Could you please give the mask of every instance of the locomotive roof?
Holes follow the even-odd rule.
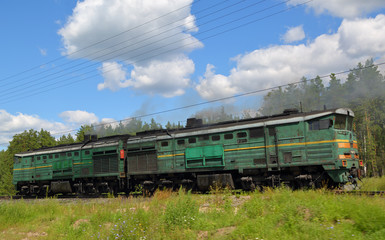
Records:
[[[115,136],[111,136],[100,138],[96,140],[84,142],[75,143],[71,144],[61,145],[50,147],[46,147],[16,154],[15,155],[15,156],[20,157],[30,156],[38,154],[50,154],[59,153],[65,151],[74,151],[82,149],[90,149],[96,147],[114,146],[119,144],[119,140],[123,139],[127,139],[130,135],[113,135]]]
[[[158,130],[150,132],[144,132],[139,134],[135,137],[128,138],[128,143],[142,142],[158,140],[170,140],[170,138],[178,138],[199,135],[211,134],[223,132],[227,132],[251,128],[267,126],[271,126],[289,123],[293,123],[302,121],[306,121],[334,114],[340,114],[354,117],[354,114],[352,110],[348,108],[337,108],[335,109],[323,110],[304,113],[288,111],[288,112],[271,116],[267,116],[248,119],[236,120],[221,122],[213,124],[204,124],[192,127],[172,130]]]

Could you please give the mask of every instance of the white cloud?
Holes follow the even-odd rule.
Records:
[[[358,57],[364,55],[368,55],[372,56],[381,55],[385,52],[385,15],[381,14],[374,18],[365,19],[349,21],[345,20],[343,21],[339,30],[340,42],[340,46],[342,50],[352,57]]]
[[[146,66],[135,66],[134,70],[131,71],[131,80],[130,80],[132,88],[142,91],[147,93],[154,94],[158,93],[166,97],[171,97],[180,95],[184,94],[184,88],[188,87],[190,83],[188,76],[194,72],[195,65],[192,60],[183,56],[179,57],[169,61],[153,61]]]
[[[84,58],[104,62],[100,69],[104,78],[104,82],[98,85],[98,90],[107,89],[114,91],[129,86],[136,90],[152,94],[160,94],[164,96],[173,96],[183,94],[183,89],[189,85],[188,75],[192,74],[194,70],[194,63],[186,57],[187,53],[204,45],[190,34],[198,30],[195,24],[195,18],[190,12],[190,7],[184,7],[192,4],[193,0],[159,0],[155,1],[149,0],[142,1],[130,0],[85,0],[77,4],[64,27],[59,30],[57,34],[61,35],[64,46],[63,54],[72,54],[71,58]],[[131,65],[135,68],[131,72],[131,77],[126,71],[125,65]],[[93,44],[115,35],[119,35],[99,44]],[[170,68],[180,78],[174,77],[169,73]],[[115,69],[107,72],[106,68]]]
[[[287,32],[283,35],[282,39],[283,39],[285,43],[290,43],[302,40],[305,38],[305,35],[302,24],[300,26],[289,28]]]
[[[65,122],[73,124],[82,124],[80,125],[87,124],[94,124],[98,123],[99,120],[97,116],[93,113],[86,112],[86,111],[77,110],[75,111],[67,111],[63,112],[59,115]]]
[[[49,131],[53,134],[56,132],[68,131],[70,128],[66,125],[62,123],[58,122],[54,122],[42,119],[36,115],[31,115],[20,113],[18,113],[15,115],[9,113],[5,110],[0,110],[0,144],[4,146],[8,144],[12,139],[13,135],[23,132],[25,130],[33,129],[38,130],[43,129]]]
[[[235,59],[237,66],[231,70],[229,76],[219,75],[215,75],[210,69],[213,67],[208,67],[205,78],[201,79],[196,88],[198,92],[203,98],[208,99],[218,98],[242,92],[246,92],[273,87],[298,81],[303,76],[313,77],[352,68],[359,62],[363,62],[370,57],[384,59],[385,57],[385,15],[380,14],[375,19],[366,19],[344,20],[338,30],[336,34],[324,34],[319,36],[312,42],[308,44],[274,46],[267,48],[254,50],[253,52],[237,56]],[[236,93],[227,91],[229,89],[236,91]],[[219,82],[227,87],[219,87],[220,86]]]
[[[126,80],[126,72],[124,68],[123,69],[123,65],[116,62],[104,62],[99,70],[102,72],[102,75],[104,79],[104,83],[101,83],[97,85],[98,90],[102,90],[107,88],[113,91],[117,91],[121,88],[127,87],[131,84]]]
[[[43,119],[36,115],[30,115],[21,113],[13,114],[9,113],[5,110],[0,109],[0,150],[2,146],[6,147],[11,140],[14,135],[21,133],[26,130],[33,129],[39,131],[43,129],[50,132],[52,136],[57,137],[64,134],[66,135],[69,133],[74,134],[72,131],[77,128],[81,125],[88,124],[95,124],[93,125],[105,124],[104,126],[110,125],[114,128],[120,124],[114,119],[110,118],[104,118],[99,121],[99,119],[95,114],[84,111],[79,110],[62,112],[59,116],[63,119],[64,123],[55,121],[51,121]]]
[[[219,74],[215,74],[214,70],[214,66],[210,64],[208,64],[206,68],[206,71],[204,76],[205,77],[200,79],[200,84],[196,86],[196,89],[203,98],[208,99],[217,99],[225,97],[231,96],[238,92],[237,87],[232,84],[230,80],[230,79],[223,75]]]
[[[115,62],[107,63],[103,63],[103,67],[100,69],[104,78],[104,82],[99,84],[97,89],[101,90],[107,88],[113,91],[119,90],[121,88],[131,87],[133,89],[149,94],[160,94],[167,98],[184,94],[184,89],[189,86],[190,82],[189,75],[193,73],[195,67],[193,61],[183,56],[183,55],[170,61],[153,61],[145,66],[140,66],[134,65],[134,69],[130,73],[131,77],[130,79],[126,77],[127,74],[122,65]]]
[[[337,0],[339,1],[333,0],[324,0],[320,1],[312,1],[306,4],[306,5],[314,10],[318,14],[326,13],[335,16],[343,18],[353,18],[360,17],[371,12],[385,8],[385,1],[383,0]],[[303,0],[291,0],[287,5],[295,5],[303,3]]]

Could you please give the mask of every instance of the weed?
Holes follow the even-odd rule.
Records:
[[[195,221],[199,213],[199,207],[197,203],[193,199],[189,191],[187,194],[180,190],[179,195],[176,199],[172,199],[166,204],[166,208],[164,213],[163,220],[167,227],[167,228],[171,229],[184,227],[191,228]]]

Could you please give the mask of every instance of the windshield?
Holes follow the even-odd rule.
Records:
[[[346,116],[342,115],[336,115],[335,124],[335,129],[339,129],[344,130],[346,129]]]
[[[347,129],[348,131],[352,131],[353,129],[353,117],[348,117],[347,120]]]

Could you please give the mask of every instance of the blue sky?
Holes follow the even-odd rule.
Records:
[[[76,1],[56,0],[28,1],[17,0],[0,2],[0,27],[2,34],[0,40],[0,148],[5,148],[14,134],[30,129],[42,129],[66,134],[84,124],[104,123],[190,105],[298,81],[303,75],[309,78],[350,69],[360,62],[372,57],[377,62],[385,62],[385,2],[381,0],[343,0],[283,1],[279,0],[259,1],[252,0],[238,1],[146,0],[142,1],[126,0],[94,0]],[[256,112],[264,96],[260,94],[228,100],[153,116],[143,119],[148,122],[151,117],[162,123],[184,121],[196,112],[224,105],[229,112],[239,115],[244,111]]]

